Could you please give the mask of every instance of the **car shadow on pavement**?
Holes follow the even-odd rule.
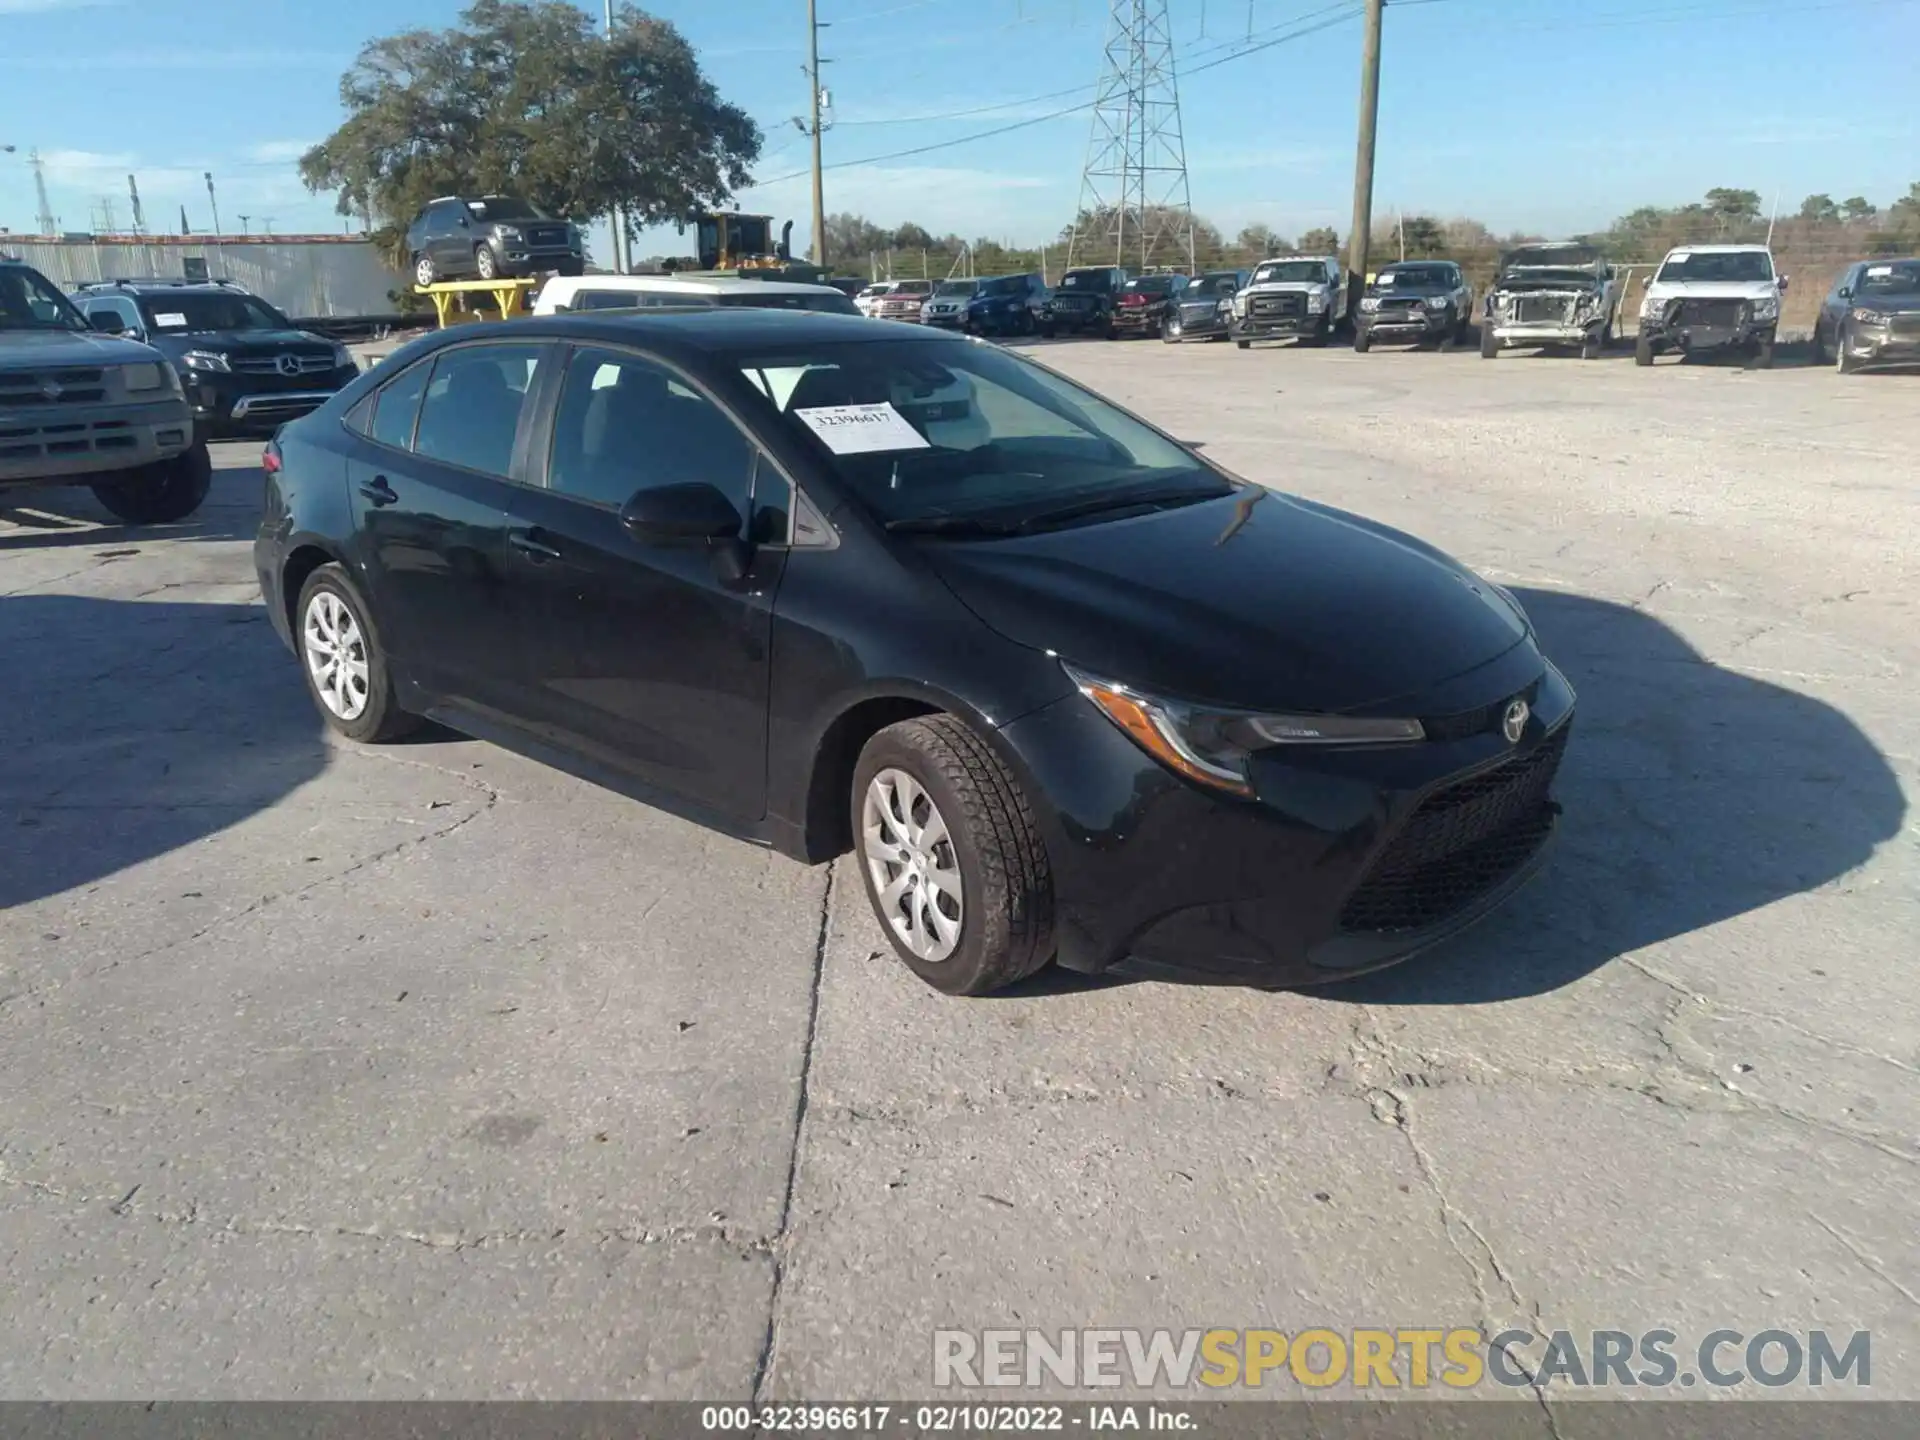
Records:
[[[325,769],[328,752],[320,720],[262,608],[248,605],[127,601],[67,595],[25,594],[0,603],[0,653],[8,656],[10,680],[0,693],[0,838],[0,911],[88,884],[199,841],[271,807]]]
[[[134,545],[165,540],[250,540],[260,525],[258,469],[226,469],[216,471],[210,498],[189,520],[165,525],[127,525],[110,514],[86,489],[78,487],[15,490],[0,494],[0,552],[70,547]]]
[[[1897,776],[1873,743],[1846,714],[1818,699],[1706,660],[1679,635],[1643,610],[1572,593],[1519,590],[1547,652],[1573,683],[1580,700],[1556,794],[1564,806],[1559,842],[1539,876],[1507,905],[1466,933],[1397,967],[1315,992],[1327,999],[1379,1005],[1450,1005],[1494,1002],[1552,991],[1624,955],[1831,883],[1862,865],[1903,827],[1908,805]]]

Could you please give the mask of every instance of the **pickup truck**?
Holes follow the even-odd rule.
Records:
[[[148,345],[95,330],[66,296],[35,269],[0,256],[0,490],[51,485],[86,485],[115,517],[131,524],[171,523],[189,517],[205,499],[211,483],[211,462],[205,445],[195,440],[193,416],[176,369],[162,354]]]

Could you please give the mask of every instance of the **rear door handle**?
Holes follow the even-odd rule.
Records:
[[[361,494],[377,507],[397,503],[400,497],[393,489],[385,476],[376,476],[372,481],[362,483],[358,488]]]
[[[509,531],[509,544],[536,563],[559,559],[563,556],[560,550],[536,538],[536,532],[521,530]]]

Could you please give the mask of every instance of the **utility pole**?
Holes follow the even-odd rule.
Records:
[[[249,216],[243,213],[239,217],[242,224],[242,232],[244,236],[249,233]],[[217,220],[216,223],[216,233],[218,233],[217,228]]]
[[[137,186],[136,176],[129,174],[127,179],[132,212],[132,225],[134,234],[145,234],[146,226],[143,209]]]
[[[58,220],[52,214],[45,183],[44,164],[37,149],[29,151],[28,164],[34,178],[38,208],[37,223],[42,234],[53,236],[58,232]],[[11,154],[16,147],[9,145],[3,148]]]
[[[209,198],[213,224],[212,233],[217,236],[222,233],[212,172],[204,172],[204,178]]]
[[[828,251],[825,228],[822,163],[821,85],[819,47],[819,32],[823,25],[818,21],[816,0],[808,0],[807,15],[809,34],[809,60],[807,72],[810,86],[810,117],[809,128],[812,157],[812,205],[813,263],[823,266],[828,263]]]
[[[1366,0],[1359,117],[1352,225],[1349,240],[1350,310],[1355,310],[1366,281],[1370,247],[1384,0]]]
[[[625,274],[629,272],[629,261],[625,206],[616,203],[611,211],[610,222],[612,234],[612,254],[613,266],[616,273]],[[607,42],[611,46],[614,36],[614,15],[613,0],[605,0],[605,30]]]

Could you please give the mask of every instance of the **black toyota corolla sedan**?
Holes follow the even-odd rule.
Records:
[[[1055,961],[1083,972],[1129,963],[1274,986],[1334,980],[1405,957],[1486,913],[1533,872],[1556,822],[1550,793],[1575,702],[1513,598],[1422,542],[1371,521],[1244,482],[1118,406],[1017,354],[974,340],[817,314],[723,311],[565,316],[462,327],[408,345],[272,443],[256,564],[269,611],[329,726],[355,741],[388,741],[427,716],[812,864],[851,849],[881,924],[904,963],[940,990],[980,994]]]

